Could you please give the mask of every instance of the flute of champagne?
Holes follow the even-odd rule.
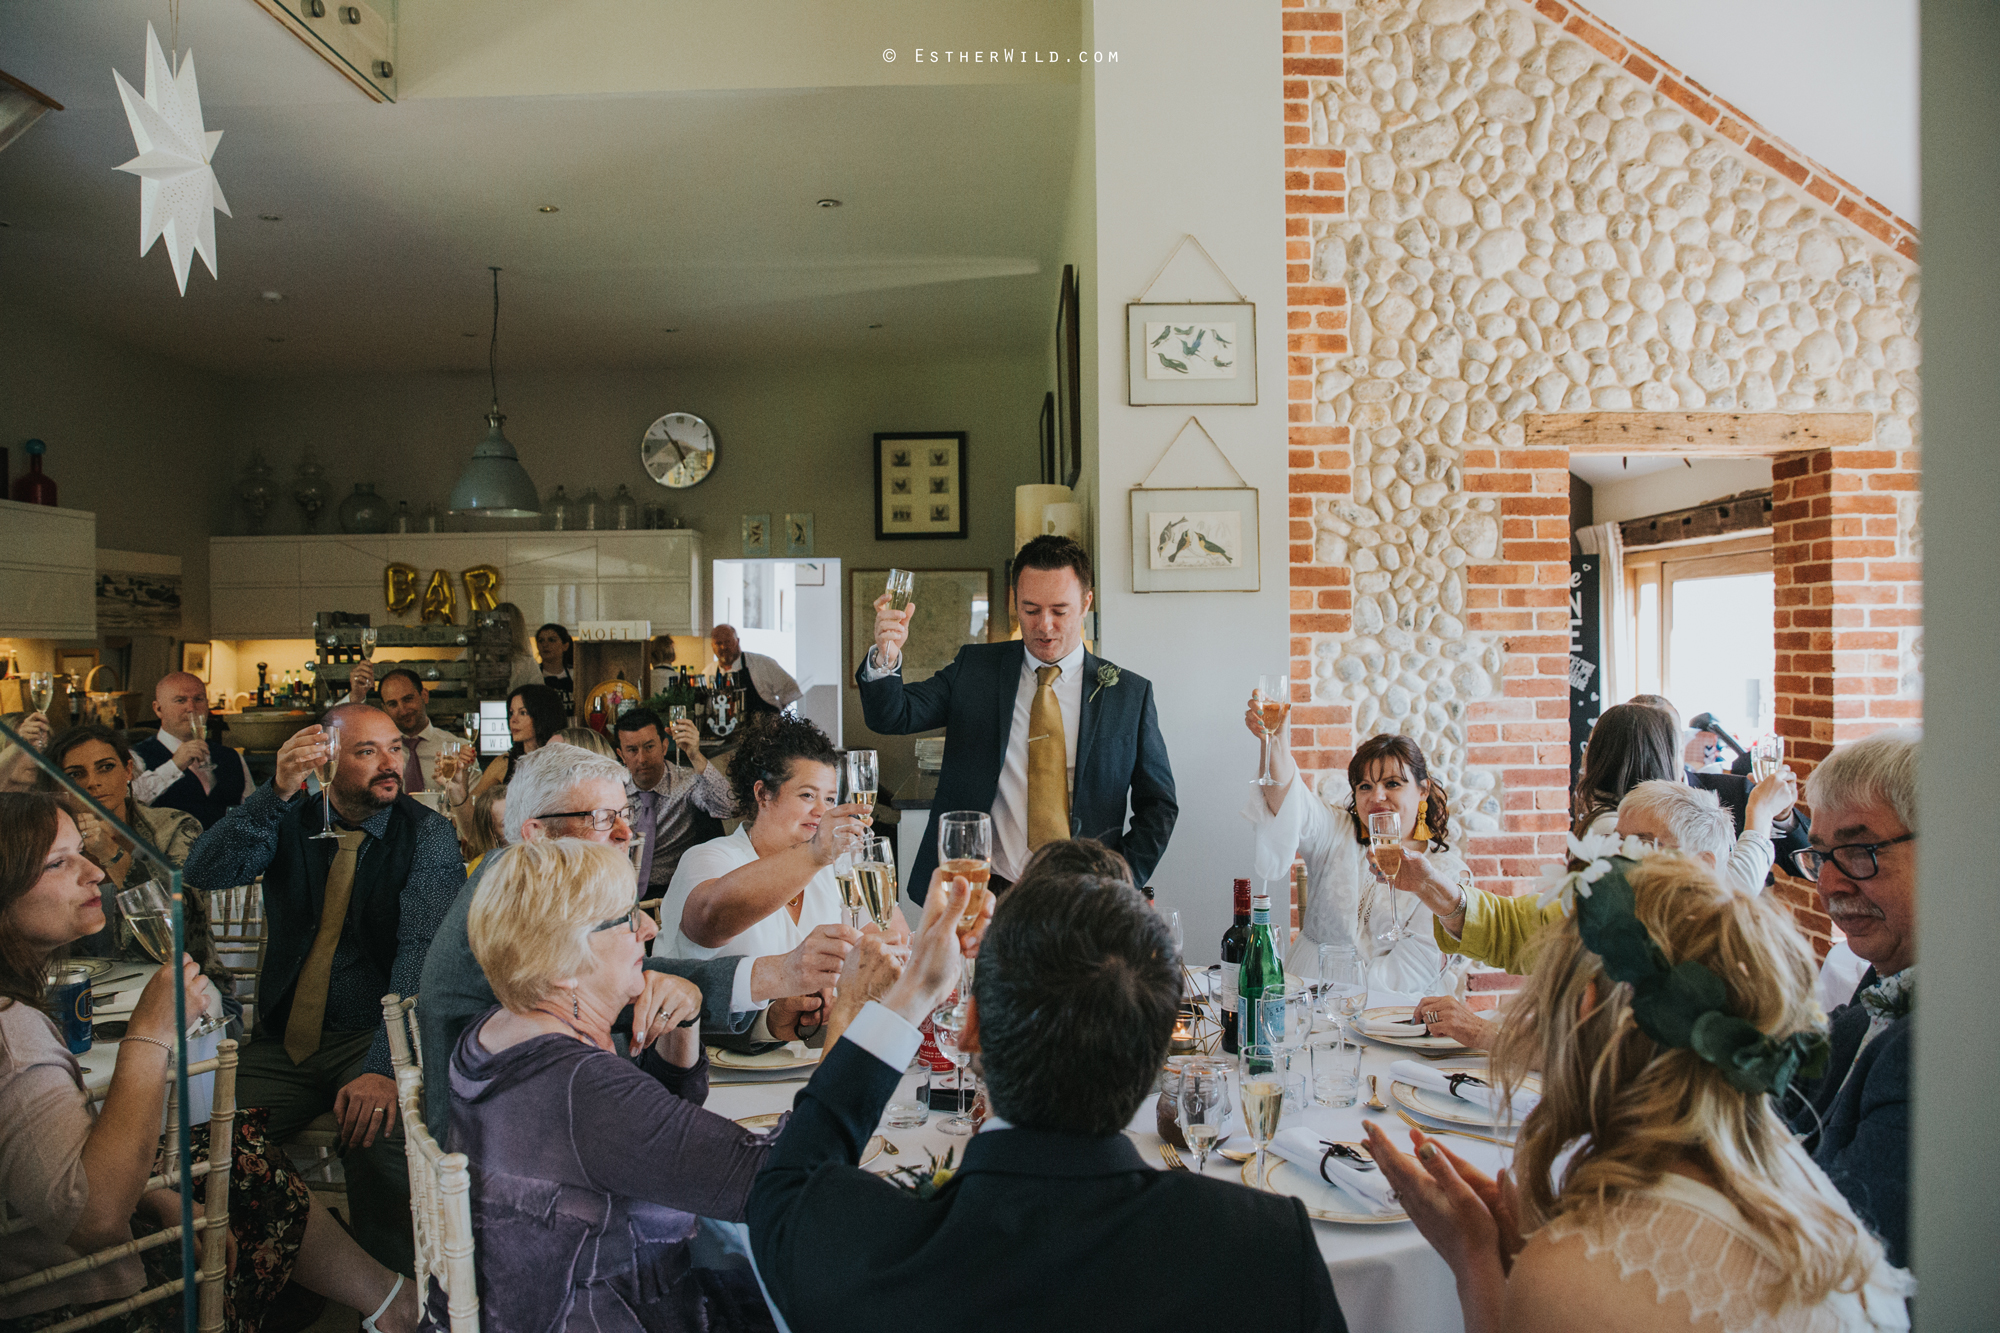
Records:
[[[171,966],[174,958],[171,904],[167,894],[158,882],[150,880],[134,888],[122,891],[116,897],[123,922],[146,953],[163,966]],[[204,1013],[189,1025],[187,1036],[190,1041],[220,1030],[224,1025],[222,1020]]]
[[[1402,835],[1400,815],[1394,811],[1377,811],[1367,816],[1370,845],[1369,857],[1378,875],[1392,885],[1401,868],[1403,857]],[[1390,920],[1387,929],[1376,937],[1391,944],[1412,934],[1399,919],[1396,901],[1392,892],[1390,899]]]
[[[336,725],[325,729],[326,756],[318,771],[321,784],[324,807],[323,830],[310,836],[314,839],[338,839],[341,835],[335,824],[330,801],[330,790],[338,765],[340,742],[340,728]]]
[[[1290,681],[1288,675],[1265,675],[1259,677],[1252,695],[1252,705],[1263,740],[1259,772],[1253,785],[1266,786],[1279,785],[1272,775],[1271,742],[1281,729],[1290,705]]]
[[[1261,1186],[1265,1176],[1267,1149],[1276,1132],[1282,1115],[1284,1099],[1282,1082],[1268,1075],[1244,1078],[1240,1086],[1245,1124],[1256,1150],[1256,1159],[1252,1179]]]
[[[983,812],[957,811],[945,814],[940,822],[939,835],[940,862],[946,878],[964,878],[974,888],[958,927],[962,933],[975,927],[989,889],[993,832],[991,817]],[[974,972],[974,961],[962,958],[961,991],[970,995]]]
[[[895,860],[887,839],[879,837],[863,838],[855,853],[854,873],[862,902],[878,929],[886,930],[897,911],[898,887]]]
[[[878,792],[878,753],[873,750],[850,750],[845,754],[844,775],[848,791],[843,803],[861,806],[862,817],[871,819]]]
[[[54,699],[54,675],[49,672],[36,672],[29,675],[29,697],[34,711],[46,713]]]
[[[1783,736],[1773,733],[1757,741],[1752,748],[1752,773],[1754,782],[1760,783],[1780,770],[1784,766],[1785,744]]]

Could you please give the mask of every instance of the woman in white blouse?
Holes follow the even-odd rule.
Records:
[[[758,956],[789,953],[818,927],[840,932],[849,944],[860,937],[844,924],[844,908],[831,864],[868,827],[858,806],[838,805],[838,756],[828,739],[813,723],[789,714],[766,714],[757,719],[730,762],[731,784],[737,810],[755,812],[736,832],[693,847],[684,854],[662,900],[661,931],[653,947],[657,956],[701,959],[725,953]]]
[[[1730,891],[1693,859],[1659,852],[1623,873],[1631,892],[1629,914],[1648,939],[1621,948],[1623,974],[1630,975],[1643,945],[1657,949],[1659,975],[1696,966],[1709,975],[1719,1002],[1696,987],[1671,1016],[1694,1033],[1737,1025],[1731,1041],[1708,1044],[1720,1065],[1685,1044],[1668,1045],[1639,1026],[1633,982],[1612,979],[1604,959],[1584,944],[1576,914],[1544,932],[1537,967],[1511,1005],[1492,1059],[1497,1089],[1519,1089],[1531,1069],[1540,1071],[1540,1098],[1522,1121],[1510,1179],[1495,1181],[1419,1131],[1413,1161],[1378,1126],[1369,1126],[1369,1149],[1418,1227],[1454,1271],[1467,1333],[1674,1333],[1692,1328],[1718,1333],[1843,1333],[1908,1328],[1904,1299],[1914,1287],[1796,1141],[1772,1102],[1786,1086],[1778,1071],[1825,1019],[1813,997],[1813,957],[1782,906]]]
[[[1289,719],[1272,741],[1271,773],[1279,785],[1261,787],[1244,814],[1257,829],[1254,871],[1264,881],[1285,880],[1295,857],[1304,860],[1307,880],[1301,932],[1284,963],[1288,973],[1317,976],[1320,945],[1353,947],[1369,988],[1411,995],[1436,994],[1447,962],[1433,937],[1430,913],[1412,895],[1397,893],[1377,875],[1369,849],[1368,816],[1385,810],[1398,814],[1406,852],[1427,853],[1438,876],[1471,879],[1464,862],[1450,848],[1451,822],[1442,786],[1431,779],[1423,751],[1408,736],[1375,735],[1357,748],[1347,768],[1351,794],[1345,808],[1330,808],[1300,780],[1289,752]],[[1246,725],[1261,739],[1254,712],[1246,714]]]

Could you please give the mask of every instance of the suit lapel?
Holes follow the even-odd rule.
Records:
[[[1105,705],[1094,700],[1096,675],[1101,660],[1086,650],[1082,660],[1083,687],[1080,697],[1077,751],[1074,764],[1075,772],[1072,800],[1072,809],[1075,801],[1074,793],[1084,790],[1085,763],[1092,750],[1096,729]]]
[[[996,734],[994,779],[996,784],[1011,742],[1011,728],[1021,677],[1025,648],[1020,640],[1012,640],[1005,645],[1006,650],[998,656],[999,676],[992,693],[993,722]]]

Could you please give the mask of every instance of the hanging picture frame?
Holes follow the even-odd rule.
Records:
[[[1057,372],[1056,409],[1056,428],[1058,440],[1058,462],[1054,482],[1074,488],[1081,473],[1081,402],[1079,286],[1074,265],[1065,265],[1061,281],[1055,339]]]
[[[1196,418],[1190,417],[1146,477],[1129,491],[1133,592],[1259,591],[1261,563],[1258,490],[1246,484],[1236,487],[1154,487],[1147,484],[1192,424],[1240,482],[1244,480],[1227,455]]]
[[[1194,236],[1185,234],[1138,297],[1128,305],[1128,402],[1133,405],[1254,405],[1258,402],[1255,304],[1247,299]],[[1167,267],[1183,247],[1192,243],[1237,299],[1232,302],[1151,302],[1147,300]]]
[[[876,540],[910,540],[967,537],[967,507],[965,489],[965,454],[967,435],[963,432],[905,432],[875,434]]]
[[[1041,483],[1046,484],[1057,484],[1059,462],[1057,450],[1055,400],[1054,392],[1045,392],[1038,425],[1041,465]]]

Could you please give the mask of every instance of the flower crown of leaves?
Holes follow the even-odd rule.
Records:
[[[1725,983],[1711,968],[1690,960],[1671,965],[1635,914],[1635,896],[1625,876],[1651,848],[1638,838],[1608,833],[1568,839],[1572,867],[1543,866],[1539,899],[1543,907],[1560,898],[1566,912],[1576,917],[1582,943],[1600,958],[1606,976],[1632,986],[1632,1011],[1639,1028],[1661,1046],[1689,1049],[1718,1069],[1731,1086],[1749,1094],[1768,1092],[1781,1097],[1795,1077],[1821,1074],[1828,1054],[1828,1039],[1823,1031],[1803,1031],[1775,1040],[1744,1019],[1728,1013]]]

